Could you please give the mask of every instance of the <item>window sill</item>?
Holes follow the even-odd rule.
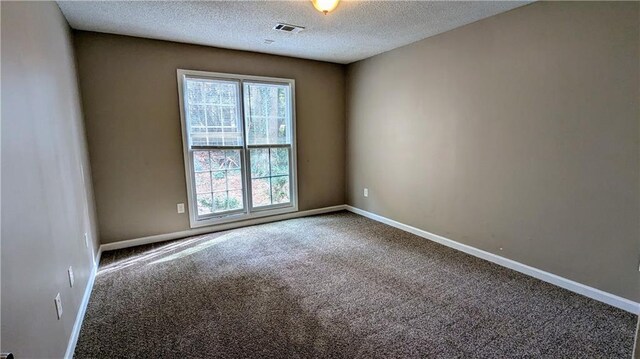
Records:
[[[222,224],[245,221],[256,218],[266,217],[295,212],[299,211],[296,203],[295,205],[272,209],[259,210],[251,213],[244,213],[232,214],[220,217],[215,217],[198,220],[190,219],[190,228],[197,228],[210,226],[214,226]]]

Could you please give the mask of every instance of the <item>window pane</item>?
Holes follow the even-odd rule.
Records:
[[[213,189],[209,192],[216,191],[227,191],[226,171],[213,171],[211,174],[213,186]]]
[[[194,151],[194,171],[198,172],[201,171],[206,171],[210,170],[209,157],[209,152],[207,151]]]
[[[290,143],[291,120],[290,107],[290,90],[289,85],[253,83],[244,83],[245,108],[245,112],[248,140],[248,144],[286,144]]]
[[[204,106],[197,105],[193,105],[188,107],[188,111],[187,115],[190,120],[191,126],[191,140],[193,145],[206,145],[206,131],[207,131],[205,119],[206,119],[204,108]]]
[[[213,105],[207,105],[206,108],[206,126],[210,126],[214,129],[218,128],[222,126],[222,123],[219,109],[217,106]]]
[[[197,199],[198,215],[204,215],[212,213],[212,197],[211,193],[207,193],[209,194],[203,194],[197,195]]]
[[[212,191],[211,182],[211,178],[210,173],[211,172],[208,171],[204,172],[195,172],[196,193],[200,194],[201,193],[209,193]]]
[[[236,97],[236,88],[235,84],[228,84],[221,87],[221,103],[224,104],[231,104],[235,103]]]
[[[271,178],[272,198],[274,204],[285,203],[289,203],[290,201],[289,176],[278,176]]]
[[[203,102],[208,103],[208,104],[218,102],[217,100],[218,96],[216,92],[216,91],[219,87],[210,82],[202,82],[203,89],[204,91],[204,95]]]
[[[271,148],[270,150],[271,172],[271,176],[282,175],[289,175],[289,152],[288,148]]]
[[[267,177],[270,175],[269,168],[269,149],[251,149],[250,152],[251,174],[251,178]]]
[[[227,211],[227,192],[225,191],[223,192],[214,192],[213,194],[213,198],[214,212],[223,212]]]
[[[225,127],[234,126],[235,120],[235,108],[227,106],[221,106],[220,108],[220,112],[221,126]]]
[[[263,178],[259,179],[252,179],[252,201],[253,207],[257,207],[269,205],[271,204],[271,195],[270,182],[269,178]]]
[[[229,191],[228,194],[228,209],[231,210],[242,209],[243,207],[243,194],[242,190],[235,190],[233,191]]]
[[[227,182],[228,188],[229,190],[236,189],[242,189],[242,180],[241,171],[239,170],[228,170],[227,173]]]
[[[227,169],[240,169],[242,164],[241,161],[240,151],[227,151],[227,159],[226,163]]]
[[[185,94],[184,103],[191,146],[237,146],[243,144],[243,138],[239,107],[239,86],[238,82],[195,78],[185,78]]]
[[[210,161],[212,170],[219,170],[228,168],[228,158],[229,152],[235,152],[237,151],[214,150],[210,151]]]
[[[188,114],[190,118],[192,126],[195,127],[205,126],[206,125],[205,120],[206,119],[205,112],[205,107],[201,105],[191,105],[189,108],[189,114]]]
[[[186,89],[187,96],[187,100],[192,103],[200,103],[203,101],[202,94],[203,86],[203,82],[199,81],[192,81],[187,84],[187,91]]]

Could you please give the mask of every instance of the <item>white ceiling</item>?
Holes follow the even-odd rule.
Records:
[[[447,1],[342,1],[334,12],[324,15],[316,10],[309,0],[296,1],[238,1],[182,2],[127,1],[121,2],[95,1],[58,1],[59,6],[72,28],[76,29],[157,39],[305,58],[346,64],[378,54],[526,4],[521,1],[471,1],[467,2]],[[279,32],[271,29],[278,22],[304,26],[305,30],[297,34]],[[265,39],[275,40],[270,44],[265,44]]]

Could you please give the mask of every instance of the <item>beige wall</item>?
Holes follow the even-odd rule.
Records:
[[[70,30],[55,2],[33,3],[1,2],[1,69],[2,113],[1,136],[2,188],[1,233],[2,239],[1,262],[1,352],[14,352],[16,358],[60,358],[64,355],[93,265],[94,250],[98,244],[94,223],[91,184]],[[59,291],[63,307],[62,320],[57,319],[53,299]],[[70,287],[66,271],[69,266],[74,267],[75,285]],[[84,232],[89,232],[93,240],[87,249],[84,242]]]
[[[296,79],[297,135],[299,199],[299,210],[306,210],[344,203],[345,117],[344,112],[344,66],[306,60],[129,37],[83,32],[76,32],[75,41],[95,191],[101,241],[105,243],[189,229],[188,215],[176,213],[176,203],[187,201],[178,100],[176,69],[187,69]]]
[[[347,200],[348,204],[636,301],[640,301],[640,279],[638,268],[640,253],[639,125],[640,121],[639,62],[639,2],[538,2],[350,65],[347,70]],[[363,187],[369,187],[369,198],[363,198]]]

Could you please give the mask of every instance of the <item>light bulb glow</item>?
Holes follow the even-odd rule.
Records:
[[[318,11],[322,12],[326,15],[328,12],[332,11],[337,7],[340,0],[311,0],[314,6]]]

